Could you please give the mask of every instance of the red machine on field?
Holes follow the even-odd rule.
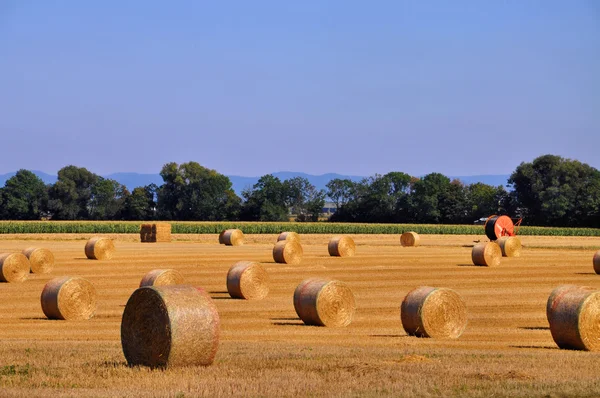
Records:
[[[513,219],[508,216],[504,215],[499,216],[497,215],[493,215],[488,217],[484,225],[485,234],[489,239],[493,241],[498,239],[504,236],[515,236],[518,232],[519,227],[522,221],[522,218],[519,218],[516,223],[513,223]]]

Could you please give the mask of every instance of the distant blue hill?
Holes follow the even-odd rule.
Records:
[[[283,181],[295,177],[301,177],[305,178],[318,189],[322,189],[326,190],[326,184],[333,179],[349,179],[356,182],[360,181],[366,177],[360,176],[351,176],[331,173],[320,175],[314,175],[298,172],[277,172],[271,174]],[[115,180],[124,185],[131,191],[137,187],[142,187],[153,183],[159,186],[163,184],[162,177],[158,174],[122,173],[113,173],[102,177]],[[502,185],[506,186],[509,175],[477,175],[475,176],[447,176],[451,179],[457,179],[466,184],[471,184],[479,182],[494,186]],[[240,196],[244,189],[250,188],[257,183],[260,177],[255,177],[235,176],[228,176],[231,180],[234,191]],[[57,176],[38,171],[31,171],[35,174],[47,184],[54,184],[57,180]],[[4,186],[6,181],[17,173],[15,172],[0,175],[0,187]]]

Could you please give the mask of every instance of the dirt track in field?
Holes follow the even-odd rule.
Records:
[[[23,284],[0,283],[0,385],[8,396],[48,395],[121,396],[150,395],[210,396],[221,395],[399,395],[444,396],[531,395],[600,393],[597,377],[599,354],[557,350],[550,334],[545,314],[546,299],[553,288],[566,283],[600,287],[600,276],[593,273],[592,256],[600,247],[599,238],[521,237],[524,247],[521,258],[503,258],[499,268],[473,267],[470,256],[472,245],[485,236],[421,235],[421,247],[401,248],[398,235],[352,235],[357,245],[357,255],[351,258],[332,258],[327,253],[327,235],[303,235],[304,261],[296,266],[274,263],[271,251],[277,235],[249,235],[243,247],[218,246],[216,235],[175,235],[173,243],[139,243],[136,235],[114,235],[117,252],[111,261],[86,260],[83,249],[87,235],[1,235],[0,252],[18,251],[36,245],[52,250],[57,261],[54,271],[47,275],[33,275]],[[221,318],[221,344],[214,366],[202,370],[206,378],[190,378],[187,372],[197,374],[198,370],[149,371],[127,368],[120,347],[120,323],[124,305],[144,274],[154,268],[177,268],[190,284],[203,287],[213,296]],[[468,327],[458,340],[419,339],[407,336],[400,323],[399,308],[404,295],[417,286],[451,287],[461,295],[468,306]],[[315,276],[342,280],[352,288],[358,305],[354,320],[349,327],[336,329],[304,326],[295,313],[292,300],[294,289],[303,279]],[[72,322],[46,320],[40,307],[40,294],[45,283],[55,276],[82,276],[93,283],[98,293],[98,309],[93,320]],[[259,301],[233,300],[227,294],[225,281],[229,266],[240,260],[260,261],[271,276],[271,292],[266,299]],[[260,375],[243,382],[250,367]],[[152,380],[164,380],[156,386]]]

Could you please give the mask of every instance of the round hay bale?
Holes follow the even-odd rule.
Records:
[[[600,316],[600,291],[596,290],[571,288],[569,289],[563,289],[561,294],[555,295],[552,300],[553,304],[549,316],[549,325],[552,336],[559,348],[592,351],[596,351],[600,350],[600,322],[598,321]]]
[[[552,290],[547,300],[546,313],[549,324],[551,322],[551,318],[555,308],[564,295],[564,294],[574,290],[595,291],[598,289],[588,286],[583,286],[568,284],[564,284],[566,285],[561,285]]]
[[[406,247],[414,247],[419,246],[420,237],[419,236],[416,232],[404,232],[401,236],[400,238],[401,246]]]
[[[467,316],[466,305],[460,296],[453,290],[446,288],[436,288],[423,286],[416,288],[407,294],[401,304],[401,318],[402,324],[407,334],[419,337],[444,338],[459,338],[467,326]]]
[[[596,252],[593,258],[593,264],[594,270],[596,274],[600,274],[600,250]]]
[[[275,262],[296,265],[300,263],[302,259],[303,255],[303,249],[301,245],[298,241],[293,241],[283,240],[276,243],[273,248],[273,257]]]
[[[0,281],[12,283],[15,282],[23,282],[28,278],[30,271],[30,262],[24,254],[20,253],[5,253],[0,255]]]
[[[258,300],[265,298],[269,292],[269,276],[265,269],[258,263],[249,261],[241,261],[234,264],[229,270],[227,276],[227,289],[231,297],[235,298],[251,300],[253,299]]]
[[[75,320],[86,320],[92,318],[97,308],[96,299],[96,291],[93,285],[85,279],[78,277],[58,277],[49,281],[45,286],[41,295],[41,304],[44,314],[50,319]]]
[[[139,287],[148,286],[180,285],[184,283],[184,279],[181,273],[174,269],[156,269],[147,273],[142,279],[140,283]]]
[[[108,238],[102,237],[93,237],[89,239],[85,246],[85,252],[87,259],[108,260],[112,258],[115,248],[112,240]]]
[[[294,291],[294,305],[296,312],[300,318],[305,324],[310,325],[336,327],[344,327],[351,323],[355,310],[355,301],[354,296],[350,288],[344,283],[340,281],[317,278],[310,278],[301,282]]]
[[[219,244],[225,244],[224,237],[225,234],[227,230],[222,230],[224,231],[221,231],[218,238]]]
[[[38,273],[43,274],[51,272],[54,266],[54,255],[50,250],[43,248],[30,247],[21,251],[28,259],[30,263],[30,271],[33,273]]]
[[[292,241],[296,241],[300,244],[300,236],[298,233],[294,232],[283,232],[279,234],[277,241],[285,241],[283,240]]]
[[[504,257],[521,257],[521,251],[522,247],[521,242],[519,238],[515,236],[505,236],[498,239],[497,242],[501,249],[502,255]]]
[[[336,236],[330,239],[328,246],[328,249],[330,256],[347,257],[352,257],[355,253],[356,247],[354,242],[352,238],[348,236]]]
[[[210,365],[214,359],[219,345],[220,324],[219,315],[211,297],[202,289],[187,285],[172,285],[168,286],[148,286],[139,288],[130,296],[123,313],[121,328],[121,340],[123,352],[127,361],[130,366],[167,367],[205,365]]]
[[[500,247],[497,243],[493,242],[483,242],[475,245],[472,250],[472,261],[475,265],[484,266],[499,266],[502,255],[502,252]]]
[[[223,237],[222,239],[225,245],[230,246],[239,246],[244,244],[244,235],[242,231],[238,229],[229,229],[224,232]]]

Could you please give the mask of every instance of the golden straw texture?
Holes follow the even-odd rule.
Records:
[[[142,279],[140,283],[140,287],[147,286],[179,285],[184,283],[184,279],[181,273],[174,269],[156,269],[147,273]]]
[[[124,354],[129,366],[167,367],[209,365],[213,362],[219,345],[220,321],[217,309],[209,295],[202,289],[187,285],[140,287],[130,296],[123,314],[121,328],[121,341]]]
[[[225,245],[230,246],[239,246],[244,244],[244,235],[242,231],[238,229],[227,229],[223,235],[223,241]]]
[[[593,264],[594,270],[596,274],[600,274],[600,250],[596,252],[593,258]]]
[[[28,278],[30,271],[30,262],[24,254],[20,253],[5,253],[0,255],[0,281],[12,283],[15,282],[23,282]]]
[[[86,320],[92,318],[96,310],[96,291],[93,285],[85,279],[78,277],[58,277],[49,281],[45,286],[41,295],[41,304],[44,314],[50,319],[77,320]]]
[[[406,232],[401,235],[400,239],[401,243],[401,246],[408,247],[413,247],[419,246],[420,239],[419,235],[415,232]]]
[[[600,351],[600,291],[587,288],[574,288],[561,286],[562,290],[558,293],[553,292],[548,302],[552,301],[548,315],[550,330],[553,338],[559,348],[592,351]]]
[[[465,303],[459,295],[453,290],[446,288],[436,288],[423,286],[416,288],[407,294],[401,304],[401,318],[402,324],[407,334],[419,337],[444,338],[459,338],[467,326],[467,312]]]
[[[521,255],[522,244],[519,238],[515,236],[504,236],[496,240],[500,247],[503,257],[520,257]]]
[[[30,269],[32,273],[38,273],[43,274],[51,272],[54,266],[54,255],[50,250],[43,248],[29,247],[22,252],[28,259],[30,263]]]
[[[88,259],[107,260],[111,259],[115,250],[115,248],[112,240],[108,238],[102,237],[93,237],[85,244],[85,254]]]
[[[300,243],[300,236],[298,233],[294,232],[283,232],[279,234],[277,241],[281,241],[285,240],[290,241],[298,241],[296,242]]]
[[[472,261],[475,265],[484,266],[497,266],[500,264],[502,253],[500,246],[494,242],[483,242],[475,245],[472,250]]]
[[[350,288],[344,283],[340,281],[317,278],[310,278],[301,282],[294,291],[294,305],[296,312],[300,318],[305,324],[310,325],[334,327],[344,327],[350,324],[353,318],[356,306],[354,296]]]
[[[330,239],[328,246],[328,249],[330,256],[347,257],[354,256],[355,252],[355,244],[352,238],[348,236],[336,236]]]
[[[251,300],[259,300],[265,298],[269,292],[269,276],[265,269],[258,263],[249,261],[241,261],[234,264],[229,270],[227,276],[227,289],[231,297],[235,298]]]
[[[295,265],[299,264],[302,260],[303,254],[303,249],[300,243],[296,241],[283,240],[276,243],[273,248],[273,257],[275,262]]]

